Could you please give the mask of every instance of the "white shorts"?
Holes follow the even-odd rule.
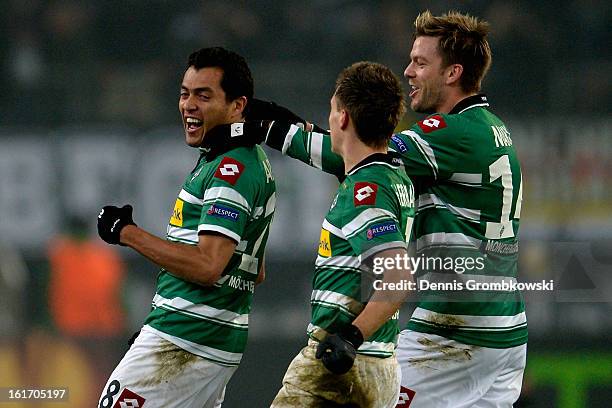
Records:
[[[140,407],[153,408],[159,407],[170,408],[179,407],[220,408],[224,398],[225,387],[237,367],[228,367],[217,364],[188,352],[160,337],[145,326],[129,350],[112,373],[103,390],[97,408],[135,408]]]
[[[436,408],[451,407],[455,408],[470,407],[478,408],[491,407],[499,408],[512,406],[520,394],[523,374],[526,362],[526,345],[503,349],[498,349],[468,345],[436,335],[404,330],[400,334],[396,351],[402,374],[400,396],[397,408]]]

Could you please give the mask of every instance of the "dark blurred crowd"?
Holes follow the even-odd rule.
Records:
[[[506,113],[527,114],[585,114],[608,113],[612,102],[611,82],[607,78],[612,62],[609,47],[611,41],[611,3],[603,0],[564,1],[423,1],[385,0],[381,1],[315,0],[311,2],[258,0],[253,1],[73,0],[3,0],[0,15],[0,80],[2,125],[60,125],[78,123],[126,124],[143,128],[171,123],[176,120],[175,105],[179,79],[188,53],[203,46],[220,45],[236,50],[246,57],[254,71],[257,96],[280,100],[319,120],[324,117],[330,85],[340,69],[357,60],[374,60],[387,64],[399,75],[403,71],[411,42],[412,21],[419,12],[428,8],[435,13],[458,9],[487,19],[492,25],[493,68],[484,86],[498,109]]]

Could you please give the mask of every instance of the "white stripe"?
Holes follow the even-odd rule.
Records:
[[[419,195],[418,200],[418,209],[419,211],[428,207],[433,206],[440,208],[447,208],[451,212],[456,215],[472,220],[479,221],[480,219],[480,210],[471,209],[462,207],[458,207],[445,202],[438,197],[437,195],[433,194],[426,193]]]
[[[478,173],[453,173],[449,180],[452,181],[460,183],[473,184],[482,184],[482,174]]]
[[[410,130],[400,132],[412,138],[416,145],[424,156],[424,157],[428,162],[433,171],[435,179],[437,177],[438,171],[438,167],[436,159],[432,148],[420,135],[415,132]]]
[[[218,309],[202,304],[196,304],[180,297],[175,297],[171,299],[166,298],[156,293],[153,299],[153,305],[157,307],[168,307],[185,312],[197,318],[217,321],[242,328],[248,328],[249,315],[236,313],[228,310]]]
[[[459,112],[457,113],[460,114],[466,111],[475,107],[478,107],[489,106],[489,103],[481,103],[479,104],[475,104],[465,108]]]
[[[241,240],[239,244],[236,246],[235,251],[242,252],[244,252],[246,249],[248,245],[248,241],[246,240]]]
[[[252,218],[255,219],[259,218],[264,212],[264,207],[255,207],[254,212],[253,210]]]
[[[266,217],[270,215],[275,211],[276,201],[276,194],[272,193],[267,202],[266,201],[264,217]]]
[[[298,131],[298,130],[302,130],[299,126],[295,125],[291,125],[287,134],[286,134],[282,149],[281,151],[284,156],[291,144],[293,138]]]
[[[363,228],[366,225],[377,220],[388,218],[392,220],[397,222],[395,215],[389,211],[379,208],[368,208],[362,212],[342,228],[342,232],[347,238]]]
[[[352,175],[357,172],[357,171],[369,166],[374,165],[383,165],[388,167],[392,169],[396,169],[400,166],[390,164],[386,162],[376,161],[372,161],[374,162],[369,162],[361,166],[352,169],[347,175]]]
[[[231,365],[237,365],[241,362],[242,353],[234,353],[225,351],[202,345],[180,338],[171,335],[160,331],[148,325],[144,325],[143,330],[151,332],[166,340],[191,353],[204,358],[208,358]]]
[[[325,219],[324,220],[322,226],[322,228],[329,231],[338,237],[343,239],[347,239],[342,231],[342,230],[336,227]]]
[[[361,254],[361,258],[365,260],[372,256],[377,254],[383,251],[396,248],[407,249],[407,243],[404,241],[395,241],[391,242],[388,242],[381,244],[369,249]]]
[[[258,259],[255,257],[248,254],[242,254],[241,258],[241,262],[239,266],[239,269],[249,273],[257,275],[259,271],[258,263]]]
[[[518,314],[513,316],[488,316],[466,315],[461,315],[443,314],[417,307],[412,316],[413,318],[433,323],[446,321],[461,322],[459,325],[452,325],[462,329],[480,330],[478,328],[485,330],[499,329],[503,330],[509,327],[520,326],[526,324],[526,316],[524,312]]]
[[[315,266],[319,267],[328,266],[344,267],[357,268],[361,265],[361,257],[342,256],[338,256],[326,257],[318,256],[315,262]]]
[[[454,233],[438,232],[424,235],[417,239],[417,250],[421,250],[433,246],[449,246],[468,247],[478,249],[483,241],[468,236],[462,233]]]
[[[311,132],[311,140],[310,144],[311,144],[310,154],[313,166],[319,169],[322,169],[322,162],[323,134],[314,132]]]
[[[388,353],[393,353],[395,349],[395,343],[391,342],[386,342],[366,341],[358,348],[357,352],[363,352],[365,355],[371,352]]]
[[[363,310],[364,306],[362,303],[350,297],[336,292],[324,290],[313,290],[311,297],[311,303],[323,303],[336,305],[345,310],[353,314],[357,315]]]
[[[203,203],[207,203],[212,201],[223,200],[228,201],[237,205],[243,208],[249,213],[251,212],[251,208],[248,202],[240,193],[235,190],[231,188],[225,187],[213,187],[206,190],[204,196]]]
[[[191,204],[198,205],[202,205],[203,203],[203,199],[201,199],[195,196],[183,189],[182,189],[179,194],[179,198],[182,200]]]
[[[199,239],[197,231],[189,229],[172,226],[168,224],[167,231],[167,237],[176,239],[181,240],[190,241],[188,242],[198,243]]]
[[[209,224],[200,224],[198,227],[198,232],[203,231],[213,231],[218,232],[229,237],[233,239],[238,243],[241,241],[241,237],[236,233],[226,228],[217,225]]]

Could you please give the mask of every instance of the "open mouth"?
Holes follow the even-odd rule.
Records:
[[[414,95],[421,89],[413,85],[410,85],[410,90],[409,97],[414,97]]]
[[[192,117],[189,117],[185,118],[185,127],[188,132],[193,132],[201,128],[203,124],[203,121],[199,119]]]

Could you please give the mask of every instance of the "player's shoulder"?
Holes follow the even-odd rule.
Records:
[[[408,177],[401,177],[405,173],[400,166],[393,165],[388,163],[377,163],[363,168],[353,173],[348,175],[341,186],[341,193],[346,196],[353,207],[360,208],[370,206],[377,206],[381,204],[382,200],[386,200],[393,195],[393,184],[411,183]]]
[[[420,136],[429,136],[434,137],[439,136],[454,135],[461,132],[466,128],[468,121],[461,115],[454,114],[434,113],[415,123],[410,129],[400,132],[401,135],[412,135],[416,134]]]
[[[267,171],[262,162],[268,160],[260,146],[254,146],[252,147],[239,147],[228,151],[214,158],[209,164],[212,175],[214,179],[225,181],[233,186],[240,185],[256,182],[259,179],[265,180],[268,176]]]

